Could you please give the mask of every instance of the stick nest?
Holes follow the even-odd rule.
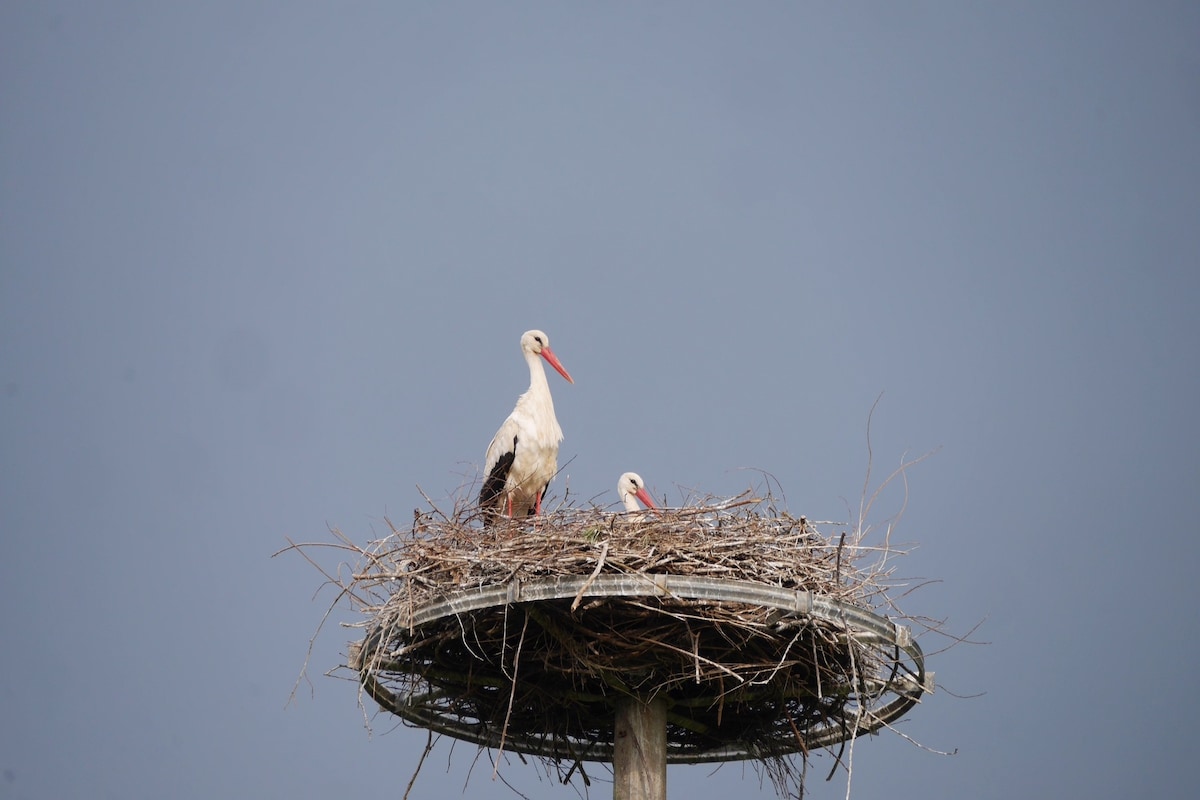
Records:
[[[541,756],[568,778],[585,761],[611,759],[615,702],[623,696],[666,697],[668,709],[668,757],[673,762],[758,759],[778,785],[797,775],[785,758],[849,738],[872,727],[862,722],[904,671],[919,685],[925,679],[904,663],[899,649],[850,635],[845,624],[754,603],[688,598],[648,591],[636,596],[590,596],[587,585],[603,576],[675,576],[745,582],[817,595],[866,611],[887,605],[888,574],[878,548],[863,548],[843,534],[825,537],[814,525],[745,495],[705,506],[636,515],[614,514],[595,508],[561,508],[532,519],[506,520],[484,530],[470,505],[461,502],[452,514],[415,511],[413,525],[357,550],[362,559],[349,580],[337,581],[364,616],[365,638],[351,645],[349,664],[368,693],[384,708],[424,727],[491,747]],[[488,586],[513,587],[558,578],[587,579],[576,596],[530,602],[508,601],[415,623],[422,609]]]

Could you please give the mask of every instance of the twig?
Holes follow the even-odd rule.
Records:
[[[425,759],[431,751],[433,746],[433,730],[427,731],[427,741],[412,775],[406,787],[402,800],[407,800],[423,764]]]
[[[499,751],[503,754],[504,743],[507,736],[509,723],[516,691],[520,657],[525,638],[529,617],[525,615],[521,633],[513,661],[513,671],[511,687],[508,702],[508,706],[502,730]],[[498,763],[493,770],[493,781],[496,777]]]
[[[577,609],[583,598],[587,590],[592,584],[603,568],[608,551],[608,542],[604,542],[594,570],[591,574],[589,578],[580,589],[571,606],[572,613]]]

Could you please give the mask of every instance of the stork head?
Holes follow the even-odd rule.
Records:
[[[523,352],[539,356],[546,360],[564,379],[573,384],[573,379],[549,347],[549,337],[542,331],[536,329],[525,332],[521,339],[521,345]]]
[[[620,476],[617,487],[619,495],[626,511],[639,511],[638,500],[649,509],[658,509],[645,487],[644,482],[637,473],[627,472]]]

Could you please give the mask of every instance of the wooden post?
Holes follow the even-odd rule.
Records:
[[[664,697],[660,696],[648,702],[632,697],[623,697],[618,701],[615,711],[613,771],[614,775],[613,800],[666,800],[666,703]]]

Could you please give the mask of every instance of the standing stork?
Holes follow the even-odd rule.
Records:
[[[485,514],[485,523],[504,513],[510,517],[539,514],[541,501],[550,481],[557,471],[557,453],[563,434],[555,416],[552,398],[544,369],[539,358],[544,359],[572,385],[574,381],[549,347],[548,335],[538,329],[523,333],[520,344],[530,373],[530,388],[519,397],[513,410],[493,438],[486,451],[483,482],[478,501]]]
[[[635,472],[626,472],[620,476],[617,486],[618,493],[623,503],[626,512],[638,512],[642,510],[638,503],[639,499],[647,508],[658,510],[656,505],[647,491],[643,479]],[[638,515],[630,519],[641,520],[644,515]]]

